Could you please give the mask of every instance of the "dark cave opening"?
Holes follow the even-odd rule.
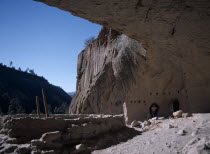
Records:
[[[173,112],[175,112],[179,110],[180,109],[179,100],[177,99],[176,98],[173,102],[173,107],[172,105],[173,109]]]

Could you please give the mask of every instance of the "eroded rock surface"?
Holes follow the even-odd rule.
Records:
[[[138,41],[146,51],[145,59],[135,56],[137,50],[124,49],[124,54],[122,54],[119,41],[108,41],[104,44],[97,41],[92,44],[81,53],[79,57],[78,68],[78,73],[77,92],[70,109],[72,113],[107,113],[111,114],[118,113],[122,113],[122,106],[120,102],[127,102],[129,108],[132,112],[131,119],[137,119],[139,116],[141,120],[150,117],[149,108],[152,103],[160,105],[159,116],[163,116],[170,115],[172,112],[169,107],[175,98],[179,100],[179,107],[185,112],[210,112],[210,108],[209,104],[210,100],[210,70],[209,72],[210,58],[209,54],[210,46],[210,8],[210,0],[197,0],[193,1],[189,0],[182,1],[178,0],[163,0],[159,1],[149,0],[114,0],[110,1],[98,0],[61,0],[37,0],[69,12],[75,15],[116,30]],[[126,75],[116,73],[116,70],[122,70]]]
[[[78,65],[77,90],[74,98],[72,102],[71,101],[70,113],[94,113],[115,114],[119,114],[123,113],[122,105],[127,96],[127,89],[131,84],[135,82],[135,68],[141,61],[144,62],[145,61],[146,51],[141,44],[125,35],[119,33],[113,30],[104,27],[101,31],[97,39],[92,43],[83,51],[79,54],[78,61]]]

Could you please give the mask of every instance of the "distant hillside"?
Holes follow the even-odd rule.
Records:
[[[72,98],[74,96],[75,92],[68,92],[68,93]]]
[[[64,113],[70,104],[71,98],[64,90],[59,87],[55,86],[51,84],[45,79],[36,75],[25,72],[11,68],[1,65],[0,66],[0,113],[6,114],[29,113],[34,113],[36,110],[36,101],[35,96],[39,96],[40,100],[40,104],[41,112],[44,113],[44,109],[42,95],[42,88],[44,88],[46,92],[49,109],[50,113]]]

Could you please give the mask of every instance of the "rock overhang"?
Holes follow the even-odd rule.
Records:
[[[52,0],[34,0],[37,1],[42,2],[48,5],[60,8],[60,9],[71,12],[74,15],[102,25],[116,30],[121,32],[139,41],[150,40],[156,41],[160,40],[163,41],[167,38],[169,38],[177,33],[183,38],[190,35],[205,35],[202,31],[207,30],[209,23],[209,15],[208,7],[210,6],[210,2],[206,0],[202,1],[191,1],[187,0],[183,1],[175,0],[164,0],[160,1],[148,0],[114,0],[110,1],[98,0]],[[201,17],[203,22],[201,24],[195,21],[201,21]],[[197,32],[193,29],[198,26]]]
[[[192,1],[188,0],[183,1],[177,0],[129,0],[114,0],[110,1],[96,0],[36,0],[72,13],[74,15],[116,30],[140,42],[147,51],[147,56],[144,62],[139,62],[136,68],[134,78],[135,84],[130,84],[124,88],[130,91],[125,92],[125,97],[120,101],[125,101],[129,104],[136,100],[144,100],[146,106],[133,107],[130,105],[132,112],[135,108],[138,114],[141,107],[145,111],[144,116],[148,116],[148,107],[154,102],[160,105],[162,111],[167,110],[167,115],[170,114],[168,107],[171,100],[178,98],[181,103],[181,108],[189,112],[210,112],[209,104],[210,100],[209,94],[210,90],[210,79],[209,66],[210,58],[209,54],[210,44],[210,33],[209,29],[210,25],[210,1],[206,0],[201,1],[199,0]],[[158,98],[149,93],[159,93]],[[103,90],[98,88],[94,90],[100,93]],[[77,105],[80,104],[76,99],[72,101]],[[106,91],[103,95],[108,95],[111,91]],[[116,89],[115,94],[122,93]],[[82,105],[88,104],[88,102],[81,102]],[[111,110],[108,114],[115,114]],[[78,97],[81,92],[78,88]],[[93,93],[94,97],[100,98],[102,96],[95,96]],[[114,102],[108,103],[106,99],[106,103],[114,104]],[[99,49],[96,46],[94,50]],[[97,102],[91,102],[96,105]],[[93,62],[98,60],[92,59]],[[85,52],[89,52],[88,48]],[[93,71],[90,68],[89,72]],[[144,91],[140,93],[137,91]]]

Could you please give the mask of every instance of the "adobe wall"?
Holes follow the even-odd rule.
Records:
[[[107,115],[51,115],[51,117],[46,119],[47,118],[38,118],[34,116],[36,115],[18,115],[16,116],[9,116],[4,120],[4,124],[3,129],[1,132],[5,132],[7,134],[11,137],[16,138],[20,138],[27,141],[27,140],[36,139],[40,138],[44,133],[49,132],[58,131],[65,132],[70,129],[71,129],[76,126],[80,126],[84,127],[81,131],[81,133],[86,134],[87,134],[85,129],[87,124],[88,124],[88,126],[93,128],[96,127],[96,126],[100,128],[97,130],[98,134],[105,133],[105,132],[110,131],[121,129],[123,127],[125,127],[124,118],[122,115],[113,115],[115,116]],[[94,135],[92,136],[97,135],[97,134],[92,134]]]
[[[143,120],[151,118],[150,110],[150,106],[154,103],[158,105],[159,106],[159,110],[156,116],[163,117],[169,116],[173,113],[172,104],[176,98],[179,102],[179,109],[184,110],[182,111],[190,112],[190,103],[188,95],[188,90],[186,89],[179,91],[181,90],[177,90],[173,89],[175,90],[169,90],[164,92],[154,91],[149,92],[144,98],[142,98],[131,100],[126,101],[123,105],[124,111],[128,119],[127,120],[128,123],[130,123],[134,120],[138,120],[143,121]]]
[[[90,153],[95,150],[104,149],[112,145],[118,144],[136,136],[139,132],[133,129],[126,127],[125,122],[123,115],[50,115],[50,118],[38,118],[34,115],[19,115],[15,116],[11,116],[3,117],[3,127],[0,131],[0,153],[34,153],[38,154],[49,153],[57,154],[64,153]]]

